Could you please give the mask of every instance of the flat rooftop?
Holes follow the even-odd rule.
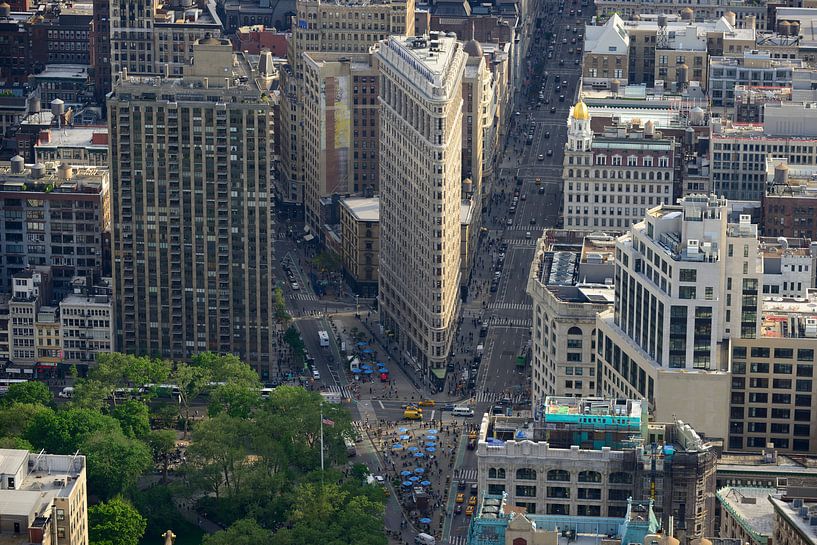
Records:
[[[78,64],[48,64],[42,72],[34,75],[35,79],[74,79],[80,81],[87,80],[90,65]]]
[[[19,468],[21,464],[27,467],[28,473],[15,490],[0,490],[0,513],[11,515],[28,516],[37,511],[41,512],[41,505],[48,504],[56,497],[65,497],[70,495],[78,475],[84,470],[85,456],[40,454],[14,449],[0,449],[0,474],[11,474],[17,471],[7,471],[6,468]]]
[[[457,37],[449,36],[442,32],[432,32],[428,35],[422,36],[390,36],[387,42],[387,47],[396,52],[400,57],[414,65],[414,69],[435,86],[441,87],[445,85],[444,77],[458,44]],[[407,59],[411,59],[417,63],[412,63]]]
[[[0,191],[44,191],[56,193],[98,193],[106,186],[108,173],[107,167],[87,166],[72,166],[72,179],[61,179],[56,169],[43,169],[42,177],[32,178],[32,165],[26,165],[20,173],[13,173],[9,164],[0,167]]]
[[[809,289],[805,297],[763,297],[761,304],[761,336],[775,338],[802,338],[806,341],[817,343],[817,290]]]
[[[379,197],[365,198],[359,198],[354,197],[341,200],[342,205],[348,209],[356,221],[375,222],[379,222]]]
[[[554,396],[547,396],[544,401],[542,413],[545,421],[558,420],[562,417],[579,420],[579,417],[598,416],[623,417],[640,420],[642,416],[642,404],[641,400],[627,399],[581,398]]]
[[[58,129],[56,128],[50,129],[49,141],[40,140],[34,147],[48,147],[52,148],[61,147],[92,147],[107,150],[108,144],[108,130],[106,126],[78,126]]]
[[[817,525],[812,524],[812,520],[817,516],[817,504],[800,501],[796,507],[794,502],[787,502],[777,498],[771,498],[770,501],[775,512],[786,519],[797,531],[803,538],[806,543],[817,544]],[[804,511],[805,516],[800,513]]]
[[[717,497],[724,507],[730,511],[738,522],[748,533],[763,536],[771,536],[774,529],[774,510],[773,505],[769,500],[769,496],[776,493],[777,489],[769,488],[743,487],[732,487],[728,486],[717,491]]]

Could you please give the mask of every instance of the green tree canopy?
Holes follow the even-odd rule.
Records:
[[[9,386],[7,393],[3,396],[2,401],[3,405],[9,406],[15,403],[22,403],[48,405],[53,399],[53,395],[45,383],[34,381],[28,381],[21,383],[15,383]]]
[[[8,406],[0,407],[0,436],[22,436],[35,416],[40,413],[53,414],[53,410],[40,404],[22,403],[15,403]]]
[[[205,537],[203,541],[202,545],[265,545],[271,543],[272,539],[272,533],[261,527],[254,519],[242,519],[234,523],[227,529]]]
[[[145,532],[147,522],[131,504],[122,498],[114,498],[109,501],[92,506],[88,510],[88,519],[89,541],[95,545],[103,543],[114,545],[137,545]]]
[[[126,437],[120,432],[115,433],[97,433],[87,437],[80,446],[80,450],[87,456],[87,473],[90,491],[102,498],[110,498],[126,490],[136,483],[137,479],[152,467],[152,457],[149,448],[143,443],[137,440]]]
[[[124,434],[129,437],[142,439],[150,432],[149,409],[144,402],[137,400],[127,400],[114,408],[111,415],[118,421]]]
[[[57,412],[51,411],[42,411],[35,414],[31,420],[23,436],[37,449],[45,449],[47,453],[58,454],[72,454],[77,451],[84,440],[91,435],[98,433],[103,436],[122,435],[121,428],[117,420],[92,409],[81,409],[74,408]]]
[[[154,462],[161,465],[163,470],[163,481],[167,479],[167,472],[171,453],[176,449],[176,432],[172,430],[164,429],[160,430],[153,430],[144,438],[151,450]]]
[[[75,386],[74,399],[73,403],[78,406],[91,407],[99,407],[108,402],[116,406],[117,400],[114,394],[117,390],[137,390],[145,384],[165,383],[170,372],[171,365],[168,361],[146,357],[118,353],[98,354],[96,365],[90,368],[87,378],[78,380]]]
[[[256,386],[250,386],[246,384],[231,382],[220,386],[211,391],[209,399],[208,412],[211,417],[223,413],[240,418],[249,418],[261,402],[260,391],[260,385]]]

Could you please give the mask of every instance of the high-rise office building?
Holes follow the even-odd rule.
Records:
[[[275,323],[273,314],[272,231],[273,120],[276,97],[268,92],[275,75],[253,68],[244,55],[234,55],[229,41],[206,37],[194,46],[193,62],[182,77],[157,78],[121,77],[108,101],[111,150],[111,181],[113,274],[117,347],[120,351],[180,358],[205,350],[237,354],[257,368],[263,379],[273,373]],[[262,57],[261,66],[270,66]]]
[[[281,134],[279,140],[281,147],[281,175],[279,185],[276,189],[278,199],[282,204],[297,205],[305,204],[305,174],[303,142],[312,136],[304,136],[303,118],[304,98],[304,52],[360,54],[368,53],[372,45],[393,35],[412,35],[414,31],[414,0],[377,0],[370,2],[351,0],[324,3],[320,0],[299,0],[297,4],[297,13],[292,20],[292,36],[289,42],[288,65],[282,74],[283,99],[281,103]],[[359,98],[372,105],[376,105],[376,97],[363,96],[362,87]],[[354,180],[351,191],[361,191],[364,185],[361,177],[357,182],[361,189],[354,190]]]
[[[381,74],[380,100],[381,104],[380,151],[381,209],[380,307],[385,327],[393,333],[403,352],[426,375],[444,379],[446,359],[451,349],[459,306],[460,254],[462,99],[462,82],[468,54],[456,39],[432,32],[428,37],[391,37],[380,45],[378,52]]]
[[[727,201],[712,196],[692,195],[680,200],[678,205],[662,205],[649,210],[643,221],[633,225],[629,233],[619,238],[616,245],[615,297],[614,308],[597,317],[597,356],[601,364],[604,395],[641,397],[647,400],[657,419],[681,418],[709,436],[726,437],[729,409],[728,339],[753,339],[759,336],[759,291],[762,281],[763,261],[758,249],[757,227],[748,215],[741,215],[738,222],[730,222]]]

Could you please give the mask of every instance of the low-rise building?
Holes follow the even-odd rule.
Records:
[[[629,499],[655,498],[656,511],[665,528],[669,528],[670,516],[675,516],[675,528],[690,538],[710,534],[709,521],[714,510],[715,452],[687,425],[681,422],[667,424],[647,423],[644,403],[637,400],[590,398],[547,397],[534,411],[534,418],[484,416],[480,428],[477,450],[479,489],[491,495],[506,495],[508,504],[525,509],[527,513],[587,517],[623,517],[627,514]]]
[[[768,51],[749,50],[743,52],[743,57],[727,56],[717,56],[709,59],[709,95],[712,100],[712,106],[732,108],[736,105],[735,87],[739,85],[749,86],[786,87],[791,87],[793,70],[804,66],[804,61],[796,59],[773,59]]]
[[[60,163],[65,162],[70,165],[79,166],[94,166],[104,168],[108,168],[108,134],[106,126],[77,126],[58,129],[52,128],[41,132],[34,147],[35,157],[34,163],[44,163],[49,162]]]
[[[774,158],[767,161],[767,184],[762,200],[764,234],[768,236],[817,239],[817,167],[790,167],[784,158]]]
[[[13,449],[0,449],[0,478],[3,484],[0,494],[0,519],[4,520],[0,528],[0,539],[4,543],[19,545],[29,544],[56,545],[88,545],[88,535],[86,464],[85,456],[78,454],[61,455],[37,453]]]
[[[90,80],[89,72],[90,64],[48,64],[44,70],[33,76],[39,87],[41,95],[41,99],[45,104],[49,104],[56,99],[62,100],[65,104],[66,109],[71,107],[78,108],[92,96],[89,86]]]
[[[356,294],[368,297],[376,296],[378,283],[380,201],[378,197],[371,198],[346,198],[340,200],[341,244],[344,273]]]
[[[721,508],[721,514],[719,532],[720,537],[740,539],[741,543],[751,545],[768,545],[772,534],[774,525],[773,506],[769,497],[778,491],[774,488],[744,487],[733,487],[729,486],[718,490],[716,495]]]
[[[615,239],[610,236],[594,234],[585,236],[584,241],[558,236],[562,233],[547,230],[538,242],[527,284],[527,291],[532,301],[531,399],[534,406],[543,402],[546,396],[590,396],[598,394],[600,385],[596,376],[595,345],[595,316],[612,305],[614,292],[612,281],[615,271],[613,263]]]
[[[69,367],[73,365],[86,367],[95,362],[98,354],[114,352],[114,333],[112,315],[113,306],[109,279],[105,279],[93,286],[87,286],[86,279],[78,278],[73,283],[73,292],[63,297],[59,302],[59,344],[60,350],[58,363]],[[81,374],[86,370],[81,368]]]
[[[650,501],[636,501],[628,500],[626,513],[622,516],[606,517],[584,517],[527,513],[523,508],[515,507],[508,502],[506,495],[484,495],[469,528],[469,543],[473,545],[517,545],[521,544],[556,545],[573,542],[579,544],[604,543],[608,540],[618,543],[634,544],[665,543],[659,540],[660,524],[655,515]]]
[[[788,545],[817,545],[817,505],[814,501],[814,491],[813,489],[807,501],[801,498],[795,498],[789,501],[772,497],[770,500],[774,509],[774,527],[773,542]]]
[[[763,268],[762,289],[764,296],[778,296],[794,298],[807,296],[807,291],[815,286],[815,265],[817,261],[817,243],[813,243],[807,239],[761,237],[759,247],[763,261]]]

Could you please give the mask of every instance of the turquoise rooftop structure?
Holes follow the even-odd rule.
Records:
[[[660,524],[653,511],[652,500],[640,501],[628,500],[627,514],[622,518],[529,514],[518,508],[509,507],[506,502],[506,494],[500,495],[484,495],[478,512],[471,522],[468,534],[468,545],[505,545],[507,533],[527,532],[532,533],[547,532],[572,533],[574,543],[595,542],[599,539],[611,537],[617,539],[622,543],[644,543],[646,536],[657,532],[660,528]]]
[[[538,428],[542,436],[536,439],[547,441],[553,446],[567,445],[578,445],[582,448],[600,449],[606,447],[617,449],[634,446],[642,443],[642,438],[646,436],[646,428],[648,421],[646,414],[646,405],[640,400],[630,399],[578,398],[569,397],[548,396],[537,411]]]

